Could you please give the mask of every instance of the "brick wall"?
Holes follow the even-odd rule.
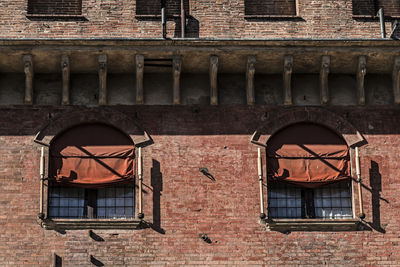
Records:
[[[216,1],[191,1],[188,8],[187,25],[188,37],[211,38],[380,38],[379,21],[370,21],[353,19],[353,9],[351,0],[322,0],[318,1],[310,0],[298,1],[298,19],[260,18],[255,19],[245,17],[245,0],[218,0]],[[139,18],[136,11],[153,13],[153,9],[147,10],[136,5],[139,1],[122,0],[118,1],[109,0],[99,1],[89,0],[83,1],[82,14],[85,19],[44,19],[27,17],[28,4],[26,0],[16,0],[16,1],[0,3],[0,31],[2,38],[141,38],[161,38],[161,26],[159,20]],[[167,37],[180,37],[179,30],[180,22],[178,18],[168,18],[167,29]],[[386,28],[388,32],[392,29],[389,21]]]
[[[79,108],[73,107],[1,107],[0,118],[0,226],[0,261],[2,266],[51,266],[53,252],[61,257],[65,266],[89,266],[90,256],[107,266],[152,265],[156,266],[173,265],[262,265],[275,266],[290,265],[397,266],[400,261],[400,245],[400,201],[399,162],[397,158],[400,153],[400,115],[398,107],[331,107],[330,110],[345,118],[363,134],[368,144],[361,149],[366,225],[370,230],[354,232],[294,232],[290,233],[268,232],[258,223],[259,201],[256,161],[256,148],[249,143],[250,136],[259,125],[269,121],[288,108],[260,106],[210,107],[129,106],[108,108],[117,118],[120,112],[139,119],[142,125],[153,137],[155,144],[144,150],[144,195],[145,219],[154,224],[152,228],[137,230],[94,230],[104,241],[96,241],[90,238],[87,230],[52,231],[41,229],[36,220],[39,202],[39,147],[32,142],[34,134],[49,119]],[[199,167],[207,167],[217,181],[212,181],[198,171]],[[198,237],[203,233],[207,233],[212,243],[206,243]]]

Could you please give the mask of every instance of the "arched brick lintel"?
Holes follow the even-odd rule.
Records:
[[[109,125],[118,129],[128,135],[136,146],[144,147],[153,144],[153,141],[146,131],[142,129],[137,119],[131,117],[121,112],[103,107],[101,108],[85,108],[63,113],[56,117],[46,122],[41,128],[34,138],[34,142],[38,143],[42,145],[48,146],[54,137],[68,129],[77,125],[87,123],[101,123]]]
[[[259,126],[251,138],[251,143],[265,147],[270,137],[280,130],[292,124],[303,122],[309,122],[318,124],[326,127],[337,133],[338,135],[342,136],[349,147],[361,146],[367,143],[366,141],[359,131],[349,122],[344,118],[330,111],[323,108],[313,107],[304,107],[300,108],[293,108],[280,114],[279,116]]]

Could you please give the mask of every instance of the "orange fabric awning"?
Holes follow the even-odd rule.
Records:
[[[349,150],[345,142],[338,136],[330,130],[318,125],[310,124],[298,124],[286,128],[269,140],[267,151],[267,155],[268,177],[270,181],[278,181],[291,183],[310,188],[349,178],[350,174],[349,155]]]
[[[52,182],[83,187],[103,187],[121,183],[131,182],[134,180],[135,168],[135,156],[134,145],[132,141],[127,135],[112,127],[104,124],[96,123],[90,123],[77,126],[66,131],[55,138],[50,147],[50,161],[49,176]]]
[[[117,183],[126,182],[133,179],[134,173],[134,148],[131,146],[85,146],[81,147],[73,146],[67,146],[57,155],[51,155],[52,164],[56,169],[56,173],[54,177],[57,182],[72,184],[89,187],[98,187]]]

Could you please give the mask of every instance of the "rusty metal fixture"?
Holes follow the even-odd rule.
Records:
[[[212,243],[211,239],[209,238],[207,234],[203,233],[204,234],[199,234],[199,237],[205,242],[210,244],[211,243]]]

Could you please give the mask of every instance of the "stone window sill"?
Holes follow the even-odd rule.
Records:
[[[266,226],[268,230],[273,231],[283,232],[300,231],[354,231],[363,230],[363,225],[360,220],[356,219],[270,219],[268,220],[264,220],[263,222]]]
[[[82,20],[86,20],[86,17],[83,15],[62,14],[61,14],[26,14],[26,17],[29,19],[58,19],[62,20],[63,19],[67,20],[71,19]]]
[[[379,20],[379,16],[371,15],[352,15],[353,19],[366,19],[375,20]],[[396,19],[400,19],[400,16],[386,16],[385,14],[385,19],[392,20]]]
[[[247,19],[259,19],[272,20],[276,19],[279,20],[302,20],[302,17],[301,17],[297,15],[245,15],[244,18]]]
[[[134,16],[138,19],[161,19],[161,15],[159,14],[137,14]],[[176,14],[172,14],[174,15],[166,15],[166,19],[175,19],[180,18],[180,15]],[[186,17],[191,17],[187,15],[186,15]]]
[[[69,230],[92,229],[139,229],[143,228],[144,222],[139,219],[45,219],[40,222],[42,227],[48,230]]]

